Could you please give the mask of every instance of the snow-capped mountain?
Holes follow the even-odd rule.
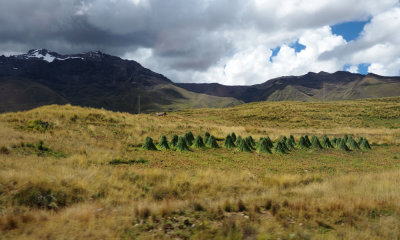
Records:
[[[45,49],[31,49],[33,50],[29,50],[26,54],[17,55],[12,57],[14,57],[20,59],[29,60],[27,59],[36,60],[40,60],[45,61],[50,63],[56,61],[63,61],[71,59],[78,59],[83,60],[92,59],[90,60],[96,59],[100,59],[106,55],[99,51],[93,52],[88,52],[79,54],[63,55],[59,54],[55,52],[51,52]]]

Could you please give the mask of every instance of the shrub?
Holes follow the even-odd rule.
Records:
[[[303,149],[307,149],[308,147],[307,143],[304,137],[305,136],[301,136],[298,143],[299,148]]]
[[[239,135],[237,142],[237,144],[238,148],[237,146],[238,151],[243,152],[251,152],[251,149],[247,142],[248,141],[243,140]],[[239,144],[238,142],[239,140]]]
[[[188,146],[191,146],[194,140],[195,140],[193,135],[191,131],[188,131],[184,136],[184,137],[186,141]]]
[[[164,134],[160,139],[160,140],[157,146],[160,150],[169,150],[170,148],[168,143],[167,138]]]
[[[322,142],[322,146],[325,148],[333,148],[333,146],[331,142],[330,141],[329,137],[325,134],[323,137]]]
[[[145,142],[142,147],[142,148],[146,150],[150,150],[154,151],[157,150],[156,146],[154,145],[153,140],[152,138],[148,136],[148,138],[147,136]]]
[[[179,137],[178,140],[176,147],[176,150],[180,152],[187,151],[189,151],[189,147],[187,146],[186,141],[183,137]]]
[[[170,145],[172,147],[176,147],[176,146],[178,142],[178,137],[179,139],[178,135],[175,134],[175,136],[174,134],[171,140]]]
[[[42,132],[46,132],[47,130],[51,128],[51,124],[48,122],[40,120],[35,120],[33,121],[29,121],[27,127],[28,128]]]
[[[338,148],[339,148],[340,142],[343,140],[341,138],[337,138],[336,141],[335,147]]]
[[[360,146],[362,150],[370,150],[372,149],[367,139],[365,138],[364,137],[360,145]]]
[[[230,148],[234,148],[237,146],[234,143],[234,141],[231,135],[227,135],[224,142],[224,147],[230,149]]]
[[[337,145],[337,140],[339,140],[335,137],[334,137],[331,142],[334,147]]]
[[[349,148],[349,149],[354,150],[359,150],[360,148],[360,147],[357,142],[356,142],[352,136],[351,136],[349,137],[348,138],[348,139],[346,143]]]
[[[211,135],[208,140],[207,145],[211,148],[219,148],[219,146],[216,141],[215,137]]]
[[[4,146],[3,145],[0,149],[0,154],[3,154],[8,155],[10,152],[8,148]]]
[[[236,140],[236,135],[233,131],[231,134],[231,137],[234,143]]]
[[[347,144],[348,137],[349,138],[347,134],[345,134],[343,138]]]
[[[44,141],[41,140],[41,142],[40,140],[36,147],[37,149],[38,150],[44,152],[49,151],[49,148],[44,145]]]
[[[245,139],[248,139],[249,143],[253,146],[257,145],[256,144],[253,138],[251,137],[253,136],[249,136]]]
[[[364,138],[363,137],[359,137],[357,143],[358,141],[358,143],[360,146]]]
[[[63,191],[56,191],[49,189],[41,188],[43,187],[30,186],[18,192],[14,197],[14,202],[20,205],[31,207],[46,209],[55,209],[59,207],[63,207],[67,205],[67,203],[71,201]]]
[[[260,140],[257,145],[257,148],[256,149],[258,153],[271,153],[271,151],[268,146],[266,141],[267,140],[263,138],[261,139]]]
[[[285,152],[289,152],[290,150],[286,144],[286,141],[287,139],[288,138],[284,137],[278,142],[281,142],[281,144]]]
[[[109,162],[110,165],[121,165],[123,164],[130,165],[138,163],[139,164],[144,164],[148,162],[147,160],[143,159],[139,158],[141,159],[135,160],[127,160],[119,159],[115,159]]]
[[[293,135],[289,135],[291,136],[289,137],[294,144],[295,142],[295,140]]]
[[[346,142],[345,139],[340,139],[340,143],[339,141],[338,146],[337,148],[340,150],[345,151],[349,151],[349,149],[347,145],[346,146]]]
[[[200,136],[202,135],[198,135],[195,140],[193,146],[193,147],[198,149],[205,148],[205,143],[204,145],[203,138]]]
[[[311,144],[314,149],[322,149],[321,143],[320,142],[317,136],[314,135],[312,138]]]
[[[273,152],[280,154],[284,154],[286,153],[285,148],[282,143],[281,141],[280,141],[276,143],[273,150],[275,151]]]

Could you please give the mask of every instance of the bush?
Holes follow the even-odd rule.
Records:
[[[357,142],[356,142],[352,136],[351,136],[349,137],[348,138],[348,139],[346,143],[349,148],[349,149],[354,150],[359,150],[360,148],[360,147]]]
[[[295,140],[293,136],[294,135],[290,135],[290,137],[289,137],[294,144],[295,144]]]
[[[317,136],[314,135],[312,138],[311,144],[314,149],[322,149],[322,146]]]
[[[121,165],[123,164],[130,165],[138,163],[139,164],[144,164],[148,162],[148,161],[144,159],[132,160],[115,159],[109,162],[110,165]]]
[[[37,149],[38,150],[44,152],[49,151],[49,148],[44,145],[44,141],[41,140],[41,142],[40,140],[36,147]]]
[[[233,132],[231,133],[231,137],[233,141],[234,142],[235,142],[237,137],[236,138],[236,134]]]
[[[56,209],[59,207],[64,207],[72,200],[67,198],[67,194],[62,191],[55,191],[50,189],[46,189],[41,187],[30,186],[18,192],[14,197],[14,202],[20,205],[44,209]]]
[[[195,140],[193,146],[193,147],[198,149],[205,148],[205,143],[204,145],[203,138],[200,136],[202,135],[198,135]]]
[[[267,144],[267,143],[266,139],[263,138],[258,142],[257,147],[256,149],[258,153],[271,153],[271,151]]]
[[[330,141],[329,137],[325,134],[323,137],[322,142],[322,146],[325,148],[333,148],[333,146],[331,142]]]
[[[360,146],[364,138],[363,137],[359,137],[357,143],[358,141],[358,143]]]
[[[251,145],[251,146],[255,146],[256,144],[253,138],[251,137],[253,136],[249,136],[245,139],[249,139],[248,140]]]
[[[242,141],[244,141],[240,135],[237,137],[237,139],[235,143],[238,147],[240,145]]]
[[[372,149],[367,139],[365,138],[363,138],[362,143],[361,141],[360,148],[363,150],[370,150]]]
[[[46,132],[47,130],[51,128],[52,125],[48,122],[40,120],[35,120],[33,121],[29,121],[27,127],[28,128],[42,132]]]
[[[237,147],[236,146],[236,144],[235,146],[234,141],[231,135],[227,135],[224,142],[224,147],[229,149]]]
[[[170,148],[168,143],[167,138],[164,134],[160,139],[160,140],[157,146],[160,150],[169,150]]]
[[[305,139],[304,136],[301,136],[298,143],[299,148],[304,149],[305,149],[309,148]]]
[[[215,148],[219,148],[219,145],[218,145],[214,136],[210,136],[208,140],[207,144],[210,148],[214,148],[215,150]]]
[[[275,151],[273,152],[280,154],[284,154],[286,153],[285,148],[282,143],[281,141],[280,141],[276,143],[273,150]]]
[[[343,138],[347,144],[348,137],[349,138],[347,134],[345,134]]]
[[[147,136],[145,142],[142,147],[142,148],[146,150],[149,150],[156,151],[157,149],[153,142],[153,139],[152,138],[148,136],[148,138]]]
[[[186,141],[188,146],[191,146],[194,140],[195,140],[193,135],[191,131],[187,132],[184,136],[184,137]]]
[[[335,147],[338,148],[339,148],[339,146],[342,140],[342,138],[337,138],[336,141]]]
[[[336,147],[340,150],[345,151],[349,151],[349,149],[347,145],[346,146],[346,142],[345,139],[340,139],[340,143],[338,139],[339,144],[338,142],[338,147]]]
[[[174,134],[171,140],[170,145],[172,147],[176,147],[178,142],[178,137],[179,139],[178,135],[175,134],[175,136]]]
[[[8,148],[4,146],[3,145],[0,149],[0,154],[3,154],[8,155],[10,152]]]
[[[179,137],[178,140],[176,147],[176,150],[180,152],[187,151],[189,151],[189,147],[187,146],[186,141],[183,137]]]
[[[237,144],[238,148],[237,146],[238,151],[243,152],[251,152],[251,149],[247,142],[247,141],[244,140],[239,136],[237,140]]]
[[[337,143],[337,140],[339,140],[335,137],[334,137],[331,142],[333,147],[336,147]]]
[[[280,142],[285,152],[290,152],[290,150],[286,144],[286,142],[287,138],[285,137],[284,137],[278,142]]]

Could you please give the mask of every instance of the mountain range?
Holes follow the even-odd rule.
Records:
[[[7,57],[0,55],[0,112],[24,110],[44,105],[55,104],[68,104],[108,109],[111,110],[135,113],[139,112],[170,111],[188,108],[213,107],[226,107],[238,105],[244,102],[265,101],[281,101],[285,100],[304,101],[340,100],[400,96],[400,77],[385,77],[373,74],[363,75],[341,71],[330,74],[325,72],[311,73],[300,76],[288,76],[269,80],[261,84],[249,86],[227,86],[215,83],[208,84],[182,83],[175,83],[164,76],[145,68],[135,61],[126,60],[97,51],[70,55],[63,55],[43,49],[35,49],[25,54]]]

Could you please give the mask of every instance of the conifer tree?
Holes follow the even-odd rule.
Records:
[[[343,138],[347,144],[348,136],[346,133]]]
[[[278,142],[281,142],[281,144],[285,152],[285,153],[290,151],[290,150],[287,145],[285,139],[287,140],[286,136],[285,138],[283,138]]]
[[[244,141],[246,141],[248,146],[253,150],[255,149],[255,145],[254,141],[251,136],[249,136],[245,138]]]
[[[360,148],[363,150],[370,150],[372,149],[367,139],[365,138],[364,137],[361,143]]]
[[[253,136],[249,136],[247,137],[250,142],[252,146],[255,146],[256,144],[253,138],[251,137]]]
[[[291,140],[293,144],[295,144],[295,140],[293,136],[294,135],[290,135],[290,137],[289,137]]]
[[[143,144],[142,148],[146,150],[157,150],[156,146],[154,145],[153,140],[151,137],[146,137],[145,143]]]
[[[198,135],[195,140],[193,144],[193,147],[199,149],[205,148],[205,143],[204,145],[203,138],[200,136],[202,135]]]
[[[338,138],[334,137],[331,142],[334,147],[336,147],[337,143],[337,139]]]
[[[194,140],[194,137],[191,131],[188,131],[184,136],[185,139],[188,146],[191,146]]]
[[[268,146],[267,145],[266,139],[263,138],[258,142],[257,147],[256,149],[258,153],[271,153],[271,152]]]
[[[364,138],[363,137],[359,137],[357,142],[360,146]]]
[[[230,149],[230,148],[234,148],[236,147],[234,143],[233,139],[231,135],[227,135],[224,142],[224,147]]]
[[[160,140],[157,146],[160,150],[169,150],[170,148],[168,143],[167,138],[164,134],[160,139]]]
[[[286,141],[286,146],[287,146],[289,150],[294,150],[295,148],[295,142],[293,142],[292,138],[288,138]]]
[[[216,141],[215,137],[213,135],[212,134],[209,138],[207,143],[208,147],[213,148],[219,148],[219,146]]]
[[[175,134],[175,136],[174,134],[171,140],[170,145],[172,147],[176,147],[177,143],[178,143],[178,139],[179,139],[178,135]]]
[[[317,149],[322,149],[322,146],[317,136],[313,135],[312,137],[312,141],[311,142],[312,148]]]
[[[186,139],[183,137],[179,137],[178,140],[176,147],[176,150],[180,152],[187,151],[189,151],[189,148],[186,143]]]
[[[339,146],[342,140],[342,138],[337,138],[335,146],[337,148],[339,148]]]
[[[239,135],[237,138],[236,142],[235,143],[238,147],[240,144],[243,140],[243,138]]]
[[[232,141],[235,142],[236,142],[236,138],[237,138],[235,133],[233,131],[231,134]]]

